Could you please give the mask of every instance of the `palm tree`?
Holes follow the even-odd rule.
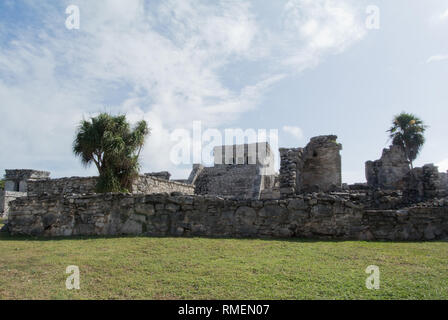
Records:
[[[392,127],[388,131],[392,140],[393,145],[397,145],[402,147],[405,153],[406,157],[410,164],[411,169],[413,169],[413,162],[417,157],[425,141],[424,133],[427,127],[423,122],[423,121],[413,114],[403,112],[400,114],[395,116]]]
[[[131,128],[124,115],[113,116],[106,113],[102,113],[96,117],[93,117],[89,120],[83,120],[79,125],[73,145],[73,151],[76,156],[80,157],[83,164],[88,166],[94,163],[98,169],[99,175],[99,179],[97,187],[97,192],[118,192],[131,190],[134,179],[138,176],[139,164],[139,156],[145,141],[145,137],[151,132],[144,120],[137,123],[134,129]]]

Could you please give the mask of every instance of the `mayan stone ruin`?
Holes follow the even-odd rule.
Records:
[[[373,188],[390,189],[404,189],[404,182],[406,175],[410,172],[410,168],[404,152],[399,146],[392,146],[389,148],[384,149],[381,158],[375,161],[367,161],[365,166],[366,168],[366,177],[368,185]]]
[[[448,239],[448,176],[431,163],[411,170],[402,150],[395,146],[383,150],[380,160],[366,162],[365,166],[367,183],[343,184],[341,172],[341,145],[335,135],[313,137],[305,147],[279,149],[280,171],[276,173],[274,155],[268,142],[214,147],[214,166],[208,167],[195,163],[187,180],[172,180],[169,171],[141,174],[135,181],[129,194],[95,194],[97,177],[79,177],[51,179],[49,172],[30,170],[7,170],[5,175],[6,187],[0,198],[1,211],[7,222],[3,230],[13,235],[50,236],[105,235],[190,236],[233,237],[292,237],[316,239],[407,240],[425,240]]]
[[[68,178],[50,179],[50,173],[33,170],[6,170],[5,179],[5,191],[1,193],[0,202],[0,211],[3,217],[9,217],[9,203],[19,198],[47,195],[47,196],[60,197],[66,195],[74,195],[95,194],[95,189],[98,177],[74,177]],[[157,173],[149,173],[139,176],[134,183],[131,192],[134,194],[142,194],[165,193],[177,192],[188,195],[194,194],[194,186],[188,184],[170,180],[170,175],[167,171]]]
[[[286,197],[296,194],[324,191],[325,192],[332,190],[340,189],[342,185],[341,162],[340,150],[342,150],[342,145],[337,142],[337,136],[330,135],[328,136],[321,136],[312,138],[309,144],[304,148],[280,149],[281,162],[280,175],[280,190],[283,196]]]
[[[274,171],[274,159],[273,154],[268,143],[256,143],[241,145],[214,147],[214,167],[206,167],[196,164],[190,176],[189,181],[195,185],[195,193],[198,195],[209,195],[247,199],[258,199],[267,191],[271,192],[275,186],[277,176]]]

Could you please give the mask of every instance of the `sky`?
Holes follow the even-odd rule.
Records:
[[[390,144],[386,131],[395,115],[403,111],[415,113],[429,126],[426,135],[427,141],[415,165],[434,163],[443,171],[448,170],[448,151],[446,138],[448,111],[448,3],[444,0],[370,0],[233,0],[217,1],[71,0],[67,1],[1,0],[0,8],[0,170],[25,168],[50,171],[53,177],[97,175],[94,167],[85,168],[72,152],[72,144],[78,123],[102,112],[126,115],[132,123],[145,119],[151,128],[141,159],[142,172],[170,171],[177,180],[188,177],[193,160],[179,165],[172,160],[172,151],[178,142],[173,139],[173,133],[179,130],[191,132],[194,124],[200,122],[203,129],[225,130],[231,128],[262,130],[278,129],[278,147],[304,147],[312,136],[336,134],[343,146],[342,157],[343,183],[365,182],[364,161],[378,159],[383,149]],[[79,8],[79,28],[66,28],[73,11],[65,11],[71,4]]]

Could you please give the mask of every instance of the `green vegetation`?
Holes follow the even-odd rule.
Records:
[[[90,119],[81,121],[80,125],[77,131],[75,140],[73,144],[73,151],[76,156],[80,157],[83,164],[87,166],[95,163],[99,173],[99,181],[97,187],[97,192],[116,192],[127,191],[131,189],[132,183],[138,174],[139,164],[139,156],[145,141],[145,137],[151,132],[144,120],[138,122],[134,129],[132,130],[124,115],[114,116],[104,113],[98,116]]]
[[[402,147],[404,151],[412,169],[413,167],[413,162],[417,157],[421,149],[425,142],[424,133],[427,127],[423,122],[423,121],[414,115],[409,113],[402,112],[400,115],[395,116],[392,127],[388,131],[394,145],[397,145]]]
[[[217,239],[199,238],[148,238],[142,237],[51,239],[13,238],[3,235],[0,239],[0,299],[448,299],[448,242],[409,243],[348,241],[344,242],[281,240]],[[77,291],[70,291],[65,288],[66,268],[69,264],[79,266],[81,289]],[[376,265],[380,267],[381,285],[380,290],[367,290],[364,284],[368,275],[364,271],[368,265]]]
[[[5,181],[4,180],[0,180],[0,190],[4,190],[5,185]]]

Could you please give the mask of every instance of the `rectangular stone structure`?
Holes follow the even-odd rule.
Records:
[[[214,148],[214,167],[205,167],[199,164],[195,164],[189,178],[190,182],[195,184],[195,193],[199,195],[211,195],[229,198],[259,199],[265,190],[272,189],[275,184],[274,156],[267,141],[260,143],[220,146]]]
[[[333,135],[313,137],[305,148],[280,148],[281,163],[280,170],[280,191],[283,199],[292,196],[303,193],[320,192],[326,192],[342,188],[342,170],[340,150],[342,150],[342,145],[337,142],[337,136]]]

